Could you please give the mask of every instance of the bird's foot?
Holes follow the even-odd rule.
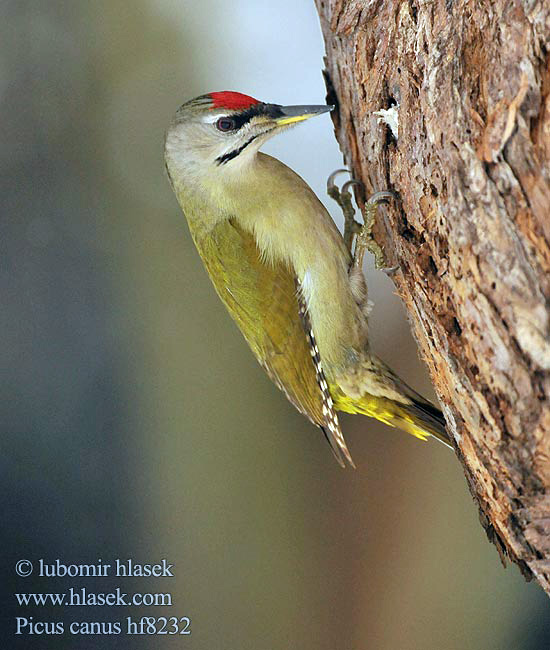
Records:
[[[360,181],[352,179],[343,184],[341,190],[335,183],[335,177],[341,173],[351,173],[346,169],[339,169],[330,174],[327,180],[327,193],[340,207],[343,213],[344,219],[344,242],[351,256],[352,253],[354,237],[361,231],[361,224],[355,220],[355,210],[352,201],[352,197],[349,188],[354,184],[362,185]]]
[[[378,205],[390,199],[395,199],[396,195],[390,191],[382,191],[374,193],[365,204],[363,214],[363,225],[355,220],[355,210],[353,206],[350,188],[355,184],[363,187],[363,183],[353,178],[344,183],[340,189],[336,186],[335,181],[336,176],[341,173],[351,173],[346,169],[338,169],[327,178],[327,194],[341,206],[344,217],[344,239],[346,246],[353,258],[353,266],[361,268],[365,252],[368,250],[375,257],[375,268],[381,270],[391,276],[398,270],[399,266],[389,267],[386,263],[382,247],[374,240],[372,233]]]
[[[354,254],[354,266],[362,266],[364,254],[367,250],[375,257],[375,268],[384,271],[387,275],[392,275],[397,271],[399,267],[388,267],[385,258],[383,249],[374,239],[372,235],[377,209],[379,204],[397,196],[391,191],[379,191],[372,195],[365,204],[363,212],[363,224],[357,234],[357,237]]]

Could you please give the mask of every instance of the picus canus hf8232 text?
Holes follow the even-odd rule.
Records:
[[[368,310],[367,291],[363,274],[324,206],[305,182],[281,161],[257,151],[267,139],[298,122],[330,110],[328,106],[283,106],[261,102],[243,94],[225,91],[203,95],[181,106],[167,132],[165,144],[166,167],[174,191],[186,217],[194,242],[217,292],[263,368],[296,408],[323,430],[339,463],[352,462],[338,422],[337,411],[368,415],[424,439],[430,435],[448,441],[441,412],[400,380],[370,349],[367,320]]]

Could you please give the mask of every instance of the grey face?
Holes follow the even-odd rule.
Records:
[[[176,114],[173,124],[167,135],[167,148],[170,140],[176,141],[181,154],[185,156],[188,162],[211,166],[222,167],[244,159],[257,150],[268,139],[276,133],[290,127],[307,118],[332,110],[331,106],[285,106],[263,103],[257,103],[243,109],[233,110],[221,107],[212,107],[212,96],[204,95],[182,105]]]

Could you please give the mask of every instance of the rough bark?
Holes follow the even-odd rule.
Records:
[[[400,266],[393,279],[406,307],[423,357],[427,362],[471,490],[480,507],[481,522],[503,558],[507,556],[550,594],[550,33],[550,2],[541,0],[316,0],[326,45],[328,100],[338,106],[334,114],[336,134],[348,165],[369,191],[392,189],[400,200],[380,213],[374,236],[385,249],[388,264]],[[398,114],[398,138],[373,112],[394,107]]]

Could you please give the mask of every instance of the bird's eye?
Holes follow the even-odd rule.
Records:
[[[236,121],[233,118],[222,117],[217,120],[216,125],[217,129],[223,132],[231,131],[236,129],[237,127]]]

